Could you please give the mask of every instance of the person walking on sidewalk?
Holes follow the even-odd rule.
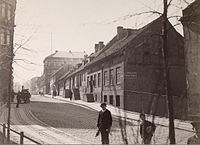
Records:
[[[191,122],[191,124],[193,127],[193,129],[195,133],[195,135],[194,135],[188,139],[187,144],[200,144],[200,122],[196,121],[195,122]]]
[[[16,108],[19,108],[19,105],[21,101],[20,98],[21,100],[21,93],[22,92],[18,91],[17,95],[17,99],[16,97],[17,101]]]
[[[151,140],[156,128],[155,124],[146,120],[145,118],[145,114],[140,114],[140,122],[141,120],[140,129],[140,133],[142,140],[143,144],[151,144]]]
[[[72,96],[73,94],[70,88],[69,93],[70,102],[72,100]]]
[[[99,106],[103,109],[99,112],[97,124],[98,130],[96,135],[97,137],[100,131],[101,134],[101,138],[102,144],[109,144],[109,135],[112,124],[112,119],[111,112],[107,109],[106,108],[106,103],[103,103]]]

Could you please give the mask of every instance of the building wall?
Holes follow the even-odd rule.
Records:
[[[16,1],[14,0],[0,0],[0,41],[0,102],[4,102],[7,100],[9,84],[9,80],[12,79],[9,77],[10,71],[10,65],[9,67],[10,57],[8,56],[11,56],[13,50],[12,49],[13,41],[14,27],[15,13],[16,5]],[[13,80],[14,79],[10,80],[13,81]]]
[[[59,68],[65,64],[65,65],[68,64],[71,66],[72,65],[74,65],[81,62],[82,58],[57,58],[51,57],[53,58],[47,58],[44,62],[44,69],[45,81],[46,91],[44,91],[48,94],[50,94],[51,90],[50,85],[50,78],[52,74],[56,72]]]
[[[100,102],[105,102],[108,104],[120,107],[120,108],[124,108],[124,80],[123,76],[124,72],[123,56],[118,56],[116,57],[110,57],[103,60],[103,63],[101,62],[92,66],[90,66],[87,70],[87,93],[89,93],[93,94],[94,98],[95,101]],[[118,77],[118,84],[116,81],[116,72],[117,68],[119,70]],[[92,82],[92,85],[89,83]],[[99,80],[98,78],[99,75]],[[117,97],[118,99],[115,98]],[[92,90],[91,88],[92,86]]]
[[[194,31],[191,30],[189,26],[184,26],[185,43],[186,55],[187,76],[188,86],[188,90],[189,106],[188,110],[189,116],[200,116],[200,60],[200,48],[200,33],[198,33]]]
[[[126,110],[148,113],[153,113],[160,116],[167,116],[167,102],[164,89],[163,65],[163,58],[161,54],[162,42],[159,37],[152,37],[152,35],[160,30],[154,31],[144,36],[139,40],[135,40],[130,44],[129,49],[126,53],[125,76],[125,99],[124,101]],[[174,108],[176,117],[180,118],[185,117],[186,105],[186,78],[185,73],[184,54],[183,39],[176,31],[172,29],[169,33],[168,47],[167,54],[169,69],[169,74],[170,78],[169,80],[171,88],[172,95],[174,96]],[[159,99],[155,94],[160,94]]]

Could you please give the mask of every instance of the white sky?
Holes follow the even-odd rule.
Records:
[[[162,12],[162,0],[18,0],[17,4],[16,17],[15,39],[15,43],[21,44],[28,39],[31,39],[23,46],[33,51],[31,52],[20,49],[19,50],[16,55],[16,59],[25,59],[25,61],[33,62],[36,64],[29,64],[19,60],[14,65],[14,75],[15,81],[22,83],[33,77],[42,75],[43,71],[43,59],[51,53],[51,33],[52,35],[52,46],[53,52],[56,50],[77,52],[84,51],[88,54],[92,53],[94,50],[94,44],[100,41],[104,41],[105,44],[113,38],[116,33],[116,27],[121,26],[131,28],[138,28],[158,17],[158,15],[142,15],[134,17],[130,17],[127,19],[126,15],[152,10],[156,10]],[[170,7],[170,15],[181,15],[181,10],[174,7]],[[174,5],[186,7],[185,3],[181,2],[184,0],[174,0]],[[181,34],[181,27],[178,27],[178,30]],[[174,23],[178,22],[173,21]]]

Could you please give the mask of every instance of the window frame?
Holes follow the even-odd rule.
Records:
[[[94,74],[93,83],[93,85],[96,89],[97,85],[96,80],[97,76],[98,75]]]
[[[114,85],[114,69],[110,69],[109,72],[109,83],[110,85]]]
[[[114,103],[114,97],[115,96],[111,95],[109,97],[109,102],[112,106]],[[112,98],[112,99],[111,100],[111,98]]]
[[[106,96],[105,94],[103,100],[104,98],[104,102],[108,102],[107,94]]]
[[[98,73],[97,76],[97,86],[100,87],[101,87],[101,73]]]
[[[115,81],[117,85],[121,84],[121,67],[116,67],[116,81]]]
[[[104,72],[104,86],[108,86],[109,84],[109,75],[107,70],[105,71]]]

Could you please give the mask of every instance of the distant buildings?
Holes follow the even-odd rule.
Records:
[[[40,84],[38,83],[40,83],[39,79],[41,78],[39,77],[35,77],[31,79],[30,82],[30,93],[34,95],[38,94],[40,90],[39,86]]]
[[[164,87],[162,47],[162,41],[161,37],[162,31],[162,16],[142,28],[138,29],[128,29],[121,27],[117,27],[117,35],[113,37],[109,43],[105,45],[101,42],[95,45],[95,53],[92,54],[84,59],[83,61],[64,73],[60,73],[64,68],[59,69],[54,75],[53,73],[50,78],[52,86],[55,86],[57,93],[65,97],[69,97],[71,91],[73,99],[81,99],[88,102],[92,101],[103,102],[127,110],[139,112],[149,113],[161,116],[167,116],[167,99],[164,93]],[[168,35],[169,41],[168,39],[167,63],[169,67],[170,80],[169,81],[171,86],[170,91],[172,92],[175,104],[175,114],[176,118],[180,118],[185,115],[187,103],[186,90],[185,67],[185,60],[184,51],[183,38],[168,21],[169,31]]]
[[[74,65],[82,61],[83,57],[84,59],[85,52],[74,52],[68,51],[70,52],[62,51],[55,51],[55,53],[50,55],[51,56],[46,57],[43,62],[44,64],[44,83],[45,83],[44,87],[44,91],[46,94],[50,94],[50,76],[54,73],[61,67],[65,64],[66,65]]]
[[[199,117],[200,119],[200,1],[196,0],[186,8],[183,12],[183,16],[181,20],[184,27],[184,40],[185,44],[186,60],[187,79],[188,85],[188,90],[189,108],[188,113],[190,117],[190,118],[194,118]]]
[[[7,95],[8,97],[9,82],[10,76],[9,78],[10,70],[10,64],[9,62],[11,61],[13,46],[13,41],[14,31],[15,23],[14,25],[15,18],[16,0],[0,0],[0,102],[5,102]]]

